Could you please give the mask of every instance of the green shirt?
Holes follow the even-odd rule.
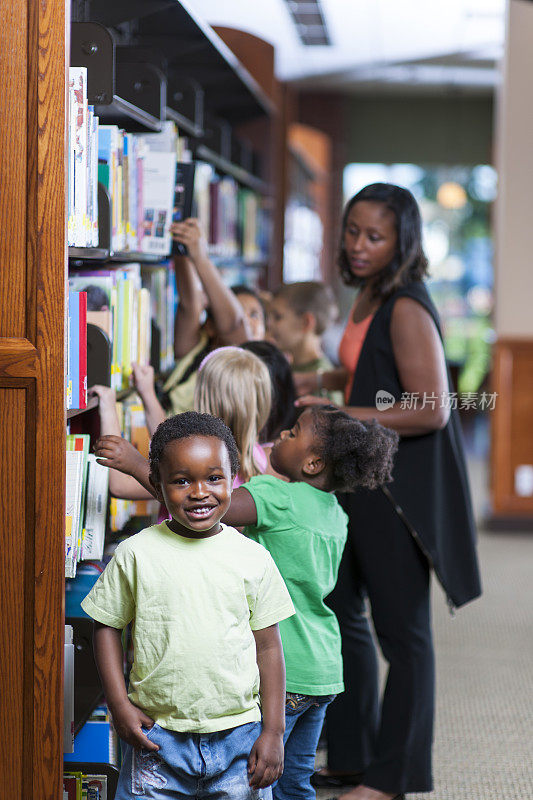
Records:
[[[259,720],[259,677],[253,631],[268,627],[295,613],[288,592],[270,554],[262,547],[225,524],[217,535],[203,539],[181,537],[163,523],[144,530],[120,544],[104,572],[82,603],[84,612],[103,624],[120,629],[133,620],[134,662],[130,674],[129,699],[164,728],[175,731],[212,733]]]
[[[343,681],[340,632],[337,620],[332,610],[324,603],[324,599],[334,588],[347,535],[347,517],[334,495],[314,488],[303,482],[289,483],[272,476],[263,475],[254,477],[244,486],[253,497],[257,511],[257,525],[245,527],[245,534],[261,544],[270,552],[289,590],[296,612],[294,616],[279,623],[286,664],[287,691],[311,695],[325,695],[343,691]]]

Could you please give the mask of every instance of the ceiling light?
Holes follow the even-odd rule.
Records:
[[[307,46],[318,45],[331,45],[331,43],[324,16],[319,0],[284,0],[296,29],[299,38],[302,43]]]

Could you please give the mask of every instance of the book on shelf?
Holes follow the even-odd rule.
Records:
[[[64,752],[73,752],[74,740],[74,652],[73,629],[71,625],[65,623],[64,664],[64,715],[63,746]]]
[[[64,800],[109,800],[108,789],[108,780],[106,775],[92,774],[87,774],[80,772],[65,772],[63,778],[63,794]]]
[[[81,513],[82,483],[83,471],[83,452],[67,450],[66,455],[66,512],[65,531],[65,577],[72,578],[76,576],[78,535]]]
[[[87,311],[87,294],[83,292],[69,291],[68,302],[67,341],[67,408],[86,408],[87,404]]]
[[[74,746],[73,753],[64,753],[64,761],[68,766],[68,762],[91,762],[111,764],[118,767],[118,739],[110,718],[106,720],[88,720],[83,726],[74,739]]]
[[[87,67],[69,67],[68,106],[68,186],[67,201],[68,205],[67,234],[69,246],[82,247],[95,247],[98,243],[98,210],[97,197],[98,163],[97,159],[98,119],[94,114],[94,110],[87,102]]]
[[[171,238],[169,230],[171,222],[174,194],[174,180],[176,164],[176,152],[160,152],[148,150],[145,155],[143,167],[143,234],[141,244],[142,253],[164,257],[170,253],[171,247]]]
[[[194,189],[195,163],[179,161],[176,165],[176,174],[174,192],[174,203],[172,217],[172,222],[181,222],[192,216]],[[172,241],[172,254],[181,255],[187,255],[187,248],[183,243]]]
[[[173,367],[174,361],[174,325],[177,303],[177,293],[174,268],[172,264],[168,262],[155,265],[143,265],[141,270],[142,284],[149,294],[150,316],[160,331],[161,337],[158,362],[160,371],[165,372]]]
[[[80,560],[102,560],[104,552],[104,544],[106,528],[109,479],[109,469],[98,463],[94,454],[88,454],[87,485],[84,526],[81,547]]]
[[[69,278],[69,285],[72,290],[81,289],[87,294],[87,317],[88,321],[101,327],[108,334],[111,344],[111,367],[110,386],[118,390],[128,388],[132,361],[145,365],[149,364],[151,335],[150,312],[150,299],[142,286],[140,263],[118,264],[99,270],[72,272]]]

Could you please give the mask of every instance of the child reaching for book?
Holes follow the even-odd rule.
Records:
[[[275,292],[269,305],[268,320],[268,335],[272,340],[290,359],[294,373],[315,373],[320,377],[324,371],[332,370],[333,366],[322,350],[321,337],[333,321],[337,310],[335,300],[331,289],[321,282],[307,281],[281,285]],[[328,392],[324,394],[335,404],[342,405],[342,394],[338,392]],[[316,394],[323,395],[320,385]]]
[[[240,800],[272,797],[269,787],[282,773],[283,764],[284,699],[285,695],[284,663],[277,623],[295,613],[288,592],[269,552],[220,521],[230,506],[232,481],[238,469],[238,454],[232,434],[222,421],[205,414],[190,412],[167,419],[156,430],[150,446],[150,479],[153,493],[166,505],[171,517],[167,522],[146,529],[120,544],[106,569],[82,604],[84,611],[96,621],[94,640],[95,656],[107,701],[118,733],[126,746],[115,800],[127,800],[139,794],[157,799],[195,797]],[[127,693],[123,672],[121,630],[132,621],[134,659]]]

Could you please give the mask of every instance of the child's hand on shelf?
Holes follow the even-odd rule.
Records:
[[[113,707],[112,712],[113,723],[119,737],[125,741],[136,749],[143,748],[152,751],[156,751],[160,748],[148,738],[141,728],[150,729],[155,722],[141,710],[128,700],[118,706]]]
[[[248,761],[248,767],[249,783],[252,789],[258,789],[267,787],[280,778],[283,771],[284,757],[283,735],[263,730],[253,745]]]
[[[171,224],[170,231],[172,239],[183,244],[187,247],[189,256],[193,262],[197,262],[199,259],[208,259],[207,242],[197,219],[190,218],[182,222],[175,222]]]
[[[101,437],[95,442],[94,451],[97,457],[97,462],[102,465],[135,477],[139,468],[146,468],[146,460],[131,443],[121,437],[114,435],[106,435]]]
[[[146,366],[133,362],[132,363],[132,381],[134,387],[141,397],[141,399],[151,394],[155,391],[154,384],[154,369],[151,365]]]
[[[100,412],[109,411],[114,411],[116,403],[116,394],[114,389],[103,385],[95,385],[88,388],[88,396],[97,396],[99,399],[99,404]]]

